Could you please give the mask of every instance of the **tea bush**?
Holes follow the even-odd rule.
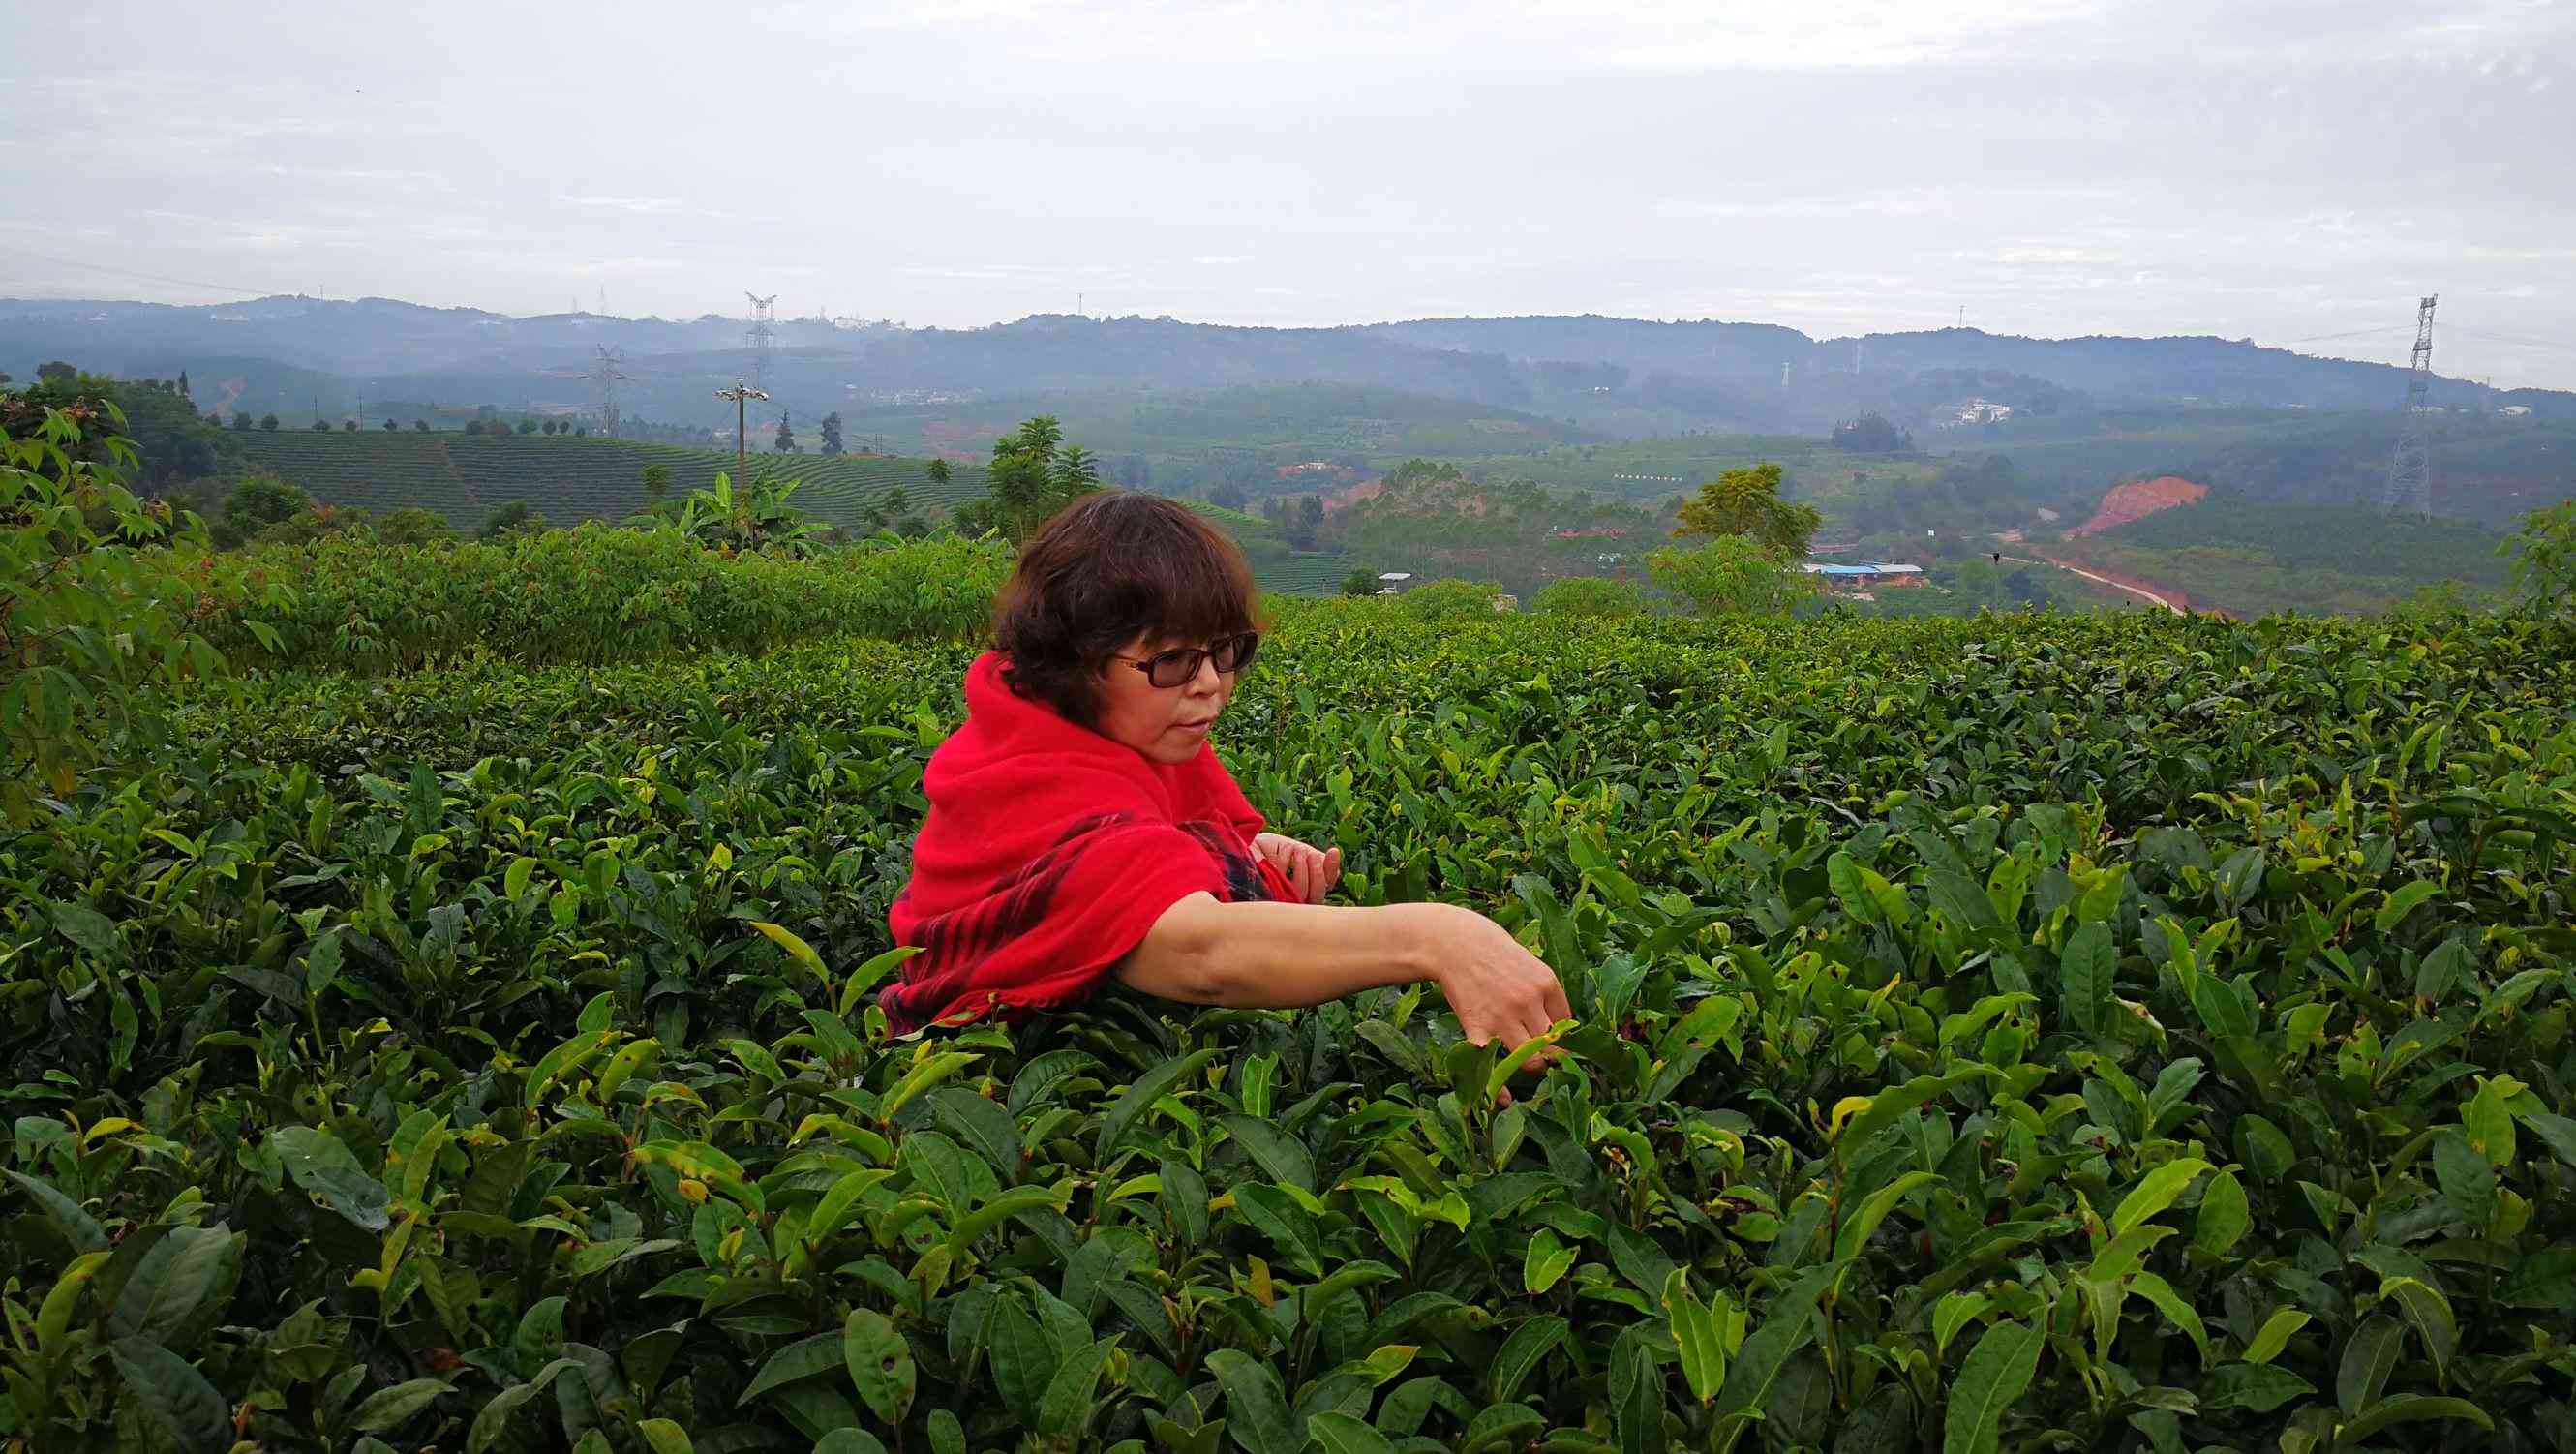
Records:
[[[127,761],[0,842],[0,1044],[17,1068],[0,1273],[8,1340],[0,1432],[32,1449],[1076,1450],[2283,1449],[2570,1449],[2576,1235],[2568,840],[2576,837],[2576,668],[2546,622],[2496,615],[2386,625],[2044,617],[1969,622],[1407,619],[1366,603],[1286,607],[1219,745],[1281,829],[1344,848],[1353,902],[1440,896],[1488,907],[1563,973],[1578,1017],[1543,1077],[1509,1078],[1516,1055],[1464,1045],[1437,994],[1389,990],[1299,1014],[1183,1010],[1112,994],[1050,1022],[894,1040],[870,995],[894,970],[883,924],[970,648],[839,638],[748,656],[525,670],[485,658],[400,677],[279,676],[246,701],[183,692],[169,707],[186,741]]]
[[[951,537],[894,544],[873,541],[804,558],[708,550],[677,529],[623,529],[593,523],[568,530],[519,533],[490,542],[442,542],[407,547],[350,535],[264,550],[252,556],[254,574],[291,585],[298,599],[291,610],[264,609],[259,616],[280,638],[271,650],[238,621],[219,625],[215,635],[232,656],[269,665],[323,664],[363,670],[395,670],[482,650],[522,663],[599,663],[706,650],[758,651],[779,642],[840,631],[913,639],[967,639],[981,632],[1010,560],[1007,547]]]

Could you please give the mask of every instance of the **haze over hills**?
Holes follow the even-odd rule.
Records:
[[[776,410],[801,416],[914,394],[1013,395],[1116,387],[1188,388],[1315,381],[1398,390],[1545,415],[1604,432],[1641,435],[1695,428],[1818,430],[1872,408],[1900,419],[1972,394],[2043,415],[2073,394],[2095,402],[2387,409],[2403,394],[2404,370],[2210,337],[2038,339],[1959,328],[1821,339],[1779,325],[1708,321],[1668,323],[1597,316],[1427,319],[1329,328],[1273,328],[1053,314],[971,329],[924,329],[813,318],[779,320],[768,374]],[[523,317],[374,298],[349,301],[288,296],[197,307],[105,300],[0,299],[0,369],[21,374],[56,356],[117,375],[222,377],[239,407],[343,411],[435,401],[516,410],[581,410],[592,400],[584,375],[600,345],[624,350],[627,411],[696,426],[719,422],[711,387],[748,368],[744,320],[711,314],[685,320],[568,313]],[[2576,394],[2545,390],[2491,391],[2471,381],[2439,378],[2434,404],[2526,407],[2536,414],[2576,416]]]

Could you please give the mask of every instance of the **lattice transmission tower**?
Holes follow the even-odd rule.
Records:
[[[750,384],[756,390],[765,388],[775,334],[773,308],[777,294],[764,297],[746,292],[746,297],[754,309],[753,318],[746,334],[746,346],[750,356],[751,375]]]
[[[2420,297],[2416,340],[2398,440],[2392,457],[2383,500],[2384,511],[2428,516],[2431,512],[2431,476],[2427,417],[2433,325],[2437,294]]]
[[[620,418],[616,398],[616,385],[621,382],[633,382],[633,377],[622,372],[622,349],[595,344],[596,359],[589,374],[596,398],[605,433],[612,437],[616,436]]]

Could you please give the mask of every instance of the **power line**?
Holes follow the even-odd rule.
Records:
[[[2541,340],[2471,328],[2454,323],[2448,326],[2451,331],[2520,346],[2545,348],[2576,352],[2576,345],[2563,341]]]
[[[2386,325],[2378,327],[2318,335],[2286,340],[2284,345],[2352,338],[2397,331],[2400,325]]]
[[[275,289],[253,289],[119,268],[49,255],[9,244],[0,244],[0,251],[42,262],[88,272],[127,277],[167,284],[240,294],[247,297],[274,296]]]

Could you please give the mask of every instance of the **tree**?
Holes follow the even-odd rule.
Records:
[[[431,432],[431,427],[425,418],[416,418],[414,422],[414,431],[424,433]]]
[[[259,422],[259,428],[264,431],[274,432],[280,429],[281,424],[278,416],[274,412],[263,415]]]
[[[781,453],[795,453],[797,448],[791,427],[790,418],[787,412],[782,411],[773,442],[774,451]]]
[[[1813,584],[1805,572],[1749,535],[1724,533],[1693,547],[1665,547],[1647,556],[1648,572],[1656,585],[1684,599],[1704,615],[1784,616],[1800,601],[1813,595]]]
[[[824,416],[820,423],[820,452],[828,457],[843,454],[842,420],[839,412],[835,411]]]
[[[1221,482],[1209,491],[1207,497],[1209,503],[1223,509],[1244,510],[1248,502],[1245,492],[1239,485],[1229,482]]]
[[[188,373],[183,369],[179,374],[176,385],[178,394],[183,398],[190,397],[190,386]]]
[[[553,436],[557,431],[558,426],[556,421],[552,419],[547,419],[540,424],[540,433],[548,437]]]
[[[327,421],[316,418],[310,427],[310,432],[330,432],[330,427]]]
[[[497,541],[516,534],[541,532],[549,528],[545,517],[533,509],[525,499],[514,499],[499,506],[487,517],[478,533],[478,538],[485,541]]]
[[[247,432],[253,428],[254,422],[246,410],[237,410],[232,418],[231,427],[235,432]]]
[[[1767,462],[1722,473],[1717,479],[1702,484],[1697,495],[1680,506],[1675,537],[1706,536],[1744,536],[1781,555],[1803,557],[1822,517],[1813,507],[1784,502],[1777,497],[1784,478],[1781,465]]]
[[[353,418],[345,418],[342,423],[343,432],[356,433],[359,428],[358,422]]]
[[[402,507],[388,512],[375,524],[375,533],[380,540],[394,545],[421,545],[455,538],[455,533],[443,515],[421,507]]]
[[[573,431],[574,437],[581,438],[587,436],[587,426],[576,426]]]
[[[930,482],[944,488],[951,482],[952,476],[951,468],[946,458],[933,458],[928,463],[925,472]]]
[[[242,543],[311,509],[314,503],[309,493],[289,482],[266,474],[252,474],[238,481],[226,495],[216,535],[217,542],[228,546]]]
[[[1317,539],[1324,517],[1324,511],[1320,497],[1311,494],[1302,498],[1297,504],[1293,518],[1285,534],[1292,549],[1309,551],[1317,548]]]
[[[462,427],[461,432],[466,435],[479,436],[484,433],[483,421],[479,419],[473,419],[466,422]]]
[[[1341,581],[1340,594],[1347,596],[1361,597],[1373,595],[1378,588],[1377,577],[1364,567],[1356,567]]]
[[[71,364],[55,359],[39,365],[36,372],[39,382],[60,388],[72,386],[79,376],[79,371]]]
[[[397,432],[399,428],[397,421],[389,417],[382,421],[382,428],[387,432]]]
[[[518,423],[516,431],[519,435],[525,436],[534,435],[538,427],[536,421],[532,418],[523,417]]]
[[[668,465],[659,461],[645,464],[641,472],[643,486],[649,506],[660,506],[668,495],[671,483],[671,473]]]
[[[1023,422],[1019,429],[996,440],[985,498],[960,505],[953,513],[959,532],[972,535],[993,531],[1015,541],[1023,539],[1064,506],[1097,488],[1098,473],[1095,458],[1079,446],[1063,446],[1061,425],[1052,416],[1038,416]]]
[[[1854,452],[1881,453],[1910,451],[1913,447],[1910,434],[1900,429],[1877,412],[1864,412],[1858,419],[1837,423],[1830,439],[1834,447]]]

